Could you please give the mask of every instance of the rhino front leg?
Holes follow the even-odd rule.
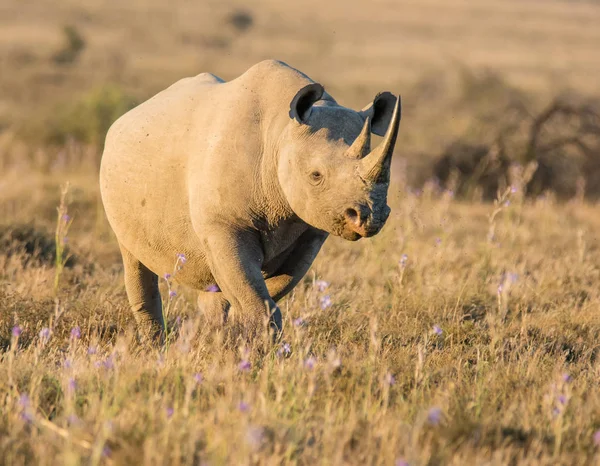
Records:
[[[149,337],[154,338],[163,330],[164,324],[162,310],[162,304],[158,286],[158,276],[151,271],[128,251],[124,246],[120,245],[123,260],[124,268],[125,287],[129,302],[138,326],[138,330],[143,338]]]
[[[277,307],[270,295],[261,272],[263,260],[263,254],[258,234],[254,231],[242,230],[234,230],[227,226],[212,226],[207,229],[210,233],[203,236],[208,262],[214,277],[222,291],[224,299],[231,304],[231,320],[241,323],[249,334],[253,335],[259,332],[265,319],[268,317],[271,327],[279,328],[273,317],[279,316]]]
[[[226,320],[230,305],[224,296],[222,292],[213,292],[201,291],[198,296],[198,307],[205,317],[210,326],[218,326],[223,324]]]
[[[328,235],[327,233],[314,229],[310,229],[301,235],[283,264],[278,268],[276,272],[266,279],[266,284],[270,295],[275,302],[279,301],[293,289],[307,273]]]

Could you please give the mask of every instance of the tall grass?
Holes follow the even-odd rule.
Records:
[[[281,305],[284,316],[284,340],[272,346],[268,337],[248,342],[236,328],[209,326],[195,308],[195,292],[181,288],[169,301],[169,322],[180,316],[168,347],[154,350],[138,345],[124,292],[117,245],[112,238],[87,240],[96,227],[94,209],[80,210],[69,232],[69,245],[96,267],[63,269],[60,307],[53,301],[55,268],[28,264],[0,255],[4,265],[0,283],[0,342],[4,348],[0,368],[0,457],[3,464],[378,464],[590,464],[597,461],[600,423],[600,399],[595,388],[598,376],[600,250],[597,207],[582,203],[556,204],[550,196],[527,201],[517,192],[504,193],[497,205],[460,202],[430,183],[423,192],[402,191],[397,181],[392,190],[393,213],[383,233],[370,240],[351,244],[332,237],[306,278]],[[71,185],[75,204],[93,206],[97,187],[82,176]],[[170,289],[161,283],[164,297]]]

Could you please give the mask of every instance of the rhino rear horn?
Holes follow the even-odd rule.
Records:
[[[346,156],[355,159],[361,159],[367,155],[370,151],[371,129],[370,117],[367,116],[362,130],[359,135],[348,149],[346,152]]]
[[[290,103],[290,110],[289,114],[290,118],[294,119],[300,123],[305,123],[309,116],[313,105],[323,97],[324,90],[323,86],[317,83],[311,83],[300,89]]]

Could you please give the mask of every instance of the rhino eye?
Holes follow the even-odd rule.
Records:
[[[322,174],[318,171],[313,171],[312,173],[311,171],[310,177],[311,181],[316,184],[317,183],[321,182],[322,178],[323,178]]]

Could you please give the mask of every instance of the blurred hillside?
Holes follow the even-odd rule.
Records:
[[[427,178],[433,170],[430,161],[459,139],[472,139],[474,126],[484,117],[493,123],[505,115],[490,115],[490,111],[505,106],[519,91],[519,104],[529,115],[543,110],[555,97],[569,91],[587,99],[600,95],[600,27],[600,2],[593,1],[477,0],[376,1],[284,2],[271,0],[239,1],[203,0],[145,1],[87,0],[2,0],[0,11],[0,129],[9,129],[30,146],[66,144],[70,139],[99,147],[107,126],[121,113],[180,78],[208,70],[228,80],[264,58],[279,58],[319,81],[343,104],[360,109],[379,91],[387,89],[404,95],[403,128],[398,150],[404,154],[417,179]],[[492,134],[497,130],[486,128],[478,133]],[[489,140],[477,140],[481,144],[492,144]]]

